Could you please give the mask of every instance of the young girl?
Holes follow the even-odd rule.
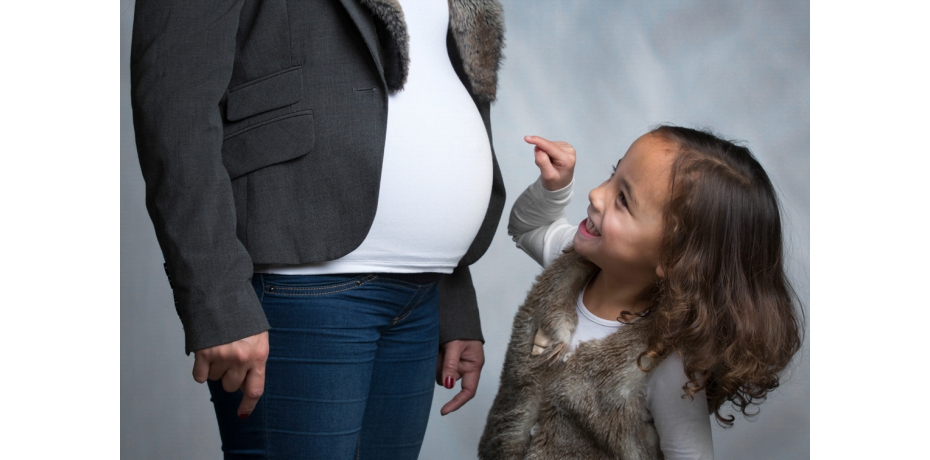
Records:
[[[749,150],[702,131],[664,125],[635,140],[608,180],[589,193],[588,219],[573,227],[562,216],[571,196],[575,153],[570,145],[529,136],[542,176],[516,200],[508,227],[519,247],[545,267],[516,316],[497,394],[478,449],[480,459],[713,458],[709,412],[727,427],[735,418],[721,415],[721,406],[728,400],[745,415],[749,406],[761,403],[778,384],[778,375],[800,346],[800,331],[791,289],[784,274],[779,210],[771,181]]]

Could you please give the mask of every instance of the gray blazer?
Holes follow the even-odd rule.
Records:
[[[386,129],[388,93],[403,88],[408,63],[406,27],[400,7],[392,0],[195,0],[137,0],[131,51],[132,104],[137,148],[146,188],[146,203],[162,250],[189,352],[256,334],[270,328],[250,282],[254,263],[296,264],[333,260],[351,252],[365,239],[376,211]],[[490,105],[495,96],[503,39],[503,14],[496,0],[450,0],[450,27],[447,43],[451,62],[482,115],[490,139]],[[486,252],[499,222],[504,202],[503,181],[495,157],[492,195],[482,227],[454,274],[444,276],[440,284],[441,341],[482,338],[475,293],[468,267]]]

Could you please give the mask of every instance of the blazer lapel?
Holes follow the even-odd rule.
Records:
[[[346,10],[360,32],[365,43],[375,63],[383,84],[387,87],[384,74],[384,69],[380,57],[377,32],[373,23],[371,12],[361,5],[358,0],[340,0]]]

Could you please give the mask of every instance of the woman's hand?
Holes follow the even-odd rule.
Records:
[[[222,380],[224,390],[228,392],[234,392],[241,389],[243,393],[243,398],[237,412],[240,418],[246,418],[254,409],[263,392],[265,376],[265,367],[269,351],[268,332],[266,331],[258,334],[229,343],[195,351],[195,360],[192,373],[195,381],[203,384],[207,379],[214,380]]]
[[[535,162],[540,170],[542,184],[546,190],[555,191],[563,188],[572,182],[576,154],[575,149],[568,143],[561,141],[552,141],[536,136],[525,136],[524,140],[528,143],[534,145]]]
[[[437,361],[436,382],[448,389],[454,388],[454,382],[461,379],[461,391],[442,407],[440,412],[443,416],[458,409],[475,396],[484,360],[483,346],[482,342],[474,340],[454,340],[441,345]]]

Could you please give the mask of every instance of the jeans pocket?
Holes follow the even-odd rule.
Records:
[[[267,296],[319,296],[339,293],[358,288],[375,279],[376,275],[357,275],[353,276],[329,275],[274,275],[262,274],[263,294]]]

